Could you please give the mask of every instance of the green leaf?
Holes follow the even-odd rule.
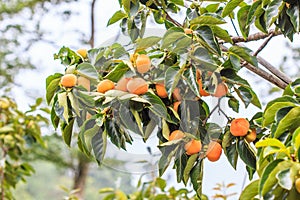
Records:
[[[174,67],[169,67],[165,73],[165,85],[169,98],[171,98],[172,94],[178,83],[180,79],[183,72],[183,70],[176,66],[172,66]]]
[[[169,1],[177,5],[184,6],[184,0],[171,0]]]
[[[55,94],[55,93],[58,89],[61,78],[63,75],[59,73],[56,73],[56,74],[48,76],[46,80],[46,99],[48,104],[50,104]]]
[[[176,169],[177,183],[178,181],[178,183],[182,181],[184,176],[184,171],[187,164],[188,158],[187,154],[185,153],[185,149],[181,147],[182,148],[180,148],[176,151],[174,165]]]
[[[98,80],[98,73],[95,67],[92,65],[88,63],[82,63],[78,65],[76,69],[77,74],[79,74],[79,75],[87,78],[91,80]]]
[[[223,150],[224,148],[224,153],[227,158],[228,161],[234,169],[236,169],[238,157],[238,153],[237,149],[236,144],[232,144],[232,140],[234,139],[231,133],[229,131],[227,132],[226,132],[223,138],[222,144]]]
[[[188,180],[190,176],[191,170],[192,170],[194,166],[196,161],[197,161],[198,157],[198,156],[199,155],[195,154],[189,157],[185,167],[184,169],[183,176],[183,181],[186,185],[188,181]]]
[[[199,37],[200,41],[199,42],[205,47],[213,53],[220,55],[221,53],[219,45],[210,27],[208,26],[200,26],[200,27],[195,30],[195,31]]]
[[[203,160],[199,160],[196,164],[191,171],[190,176],[193,187],[196,192],[198,197],[200,198],[202,195],[202,189],[203,173]]]
[[[143,136],[143,132],[140,128],[138,124],[141,121],[138,122],[133,114],[134,111],[130,109],[129,105],[125,105],[121,104],[119,110],[120,119],[121,119],[123,125],[128,129],[141,136]]]
[[[255,144],[256,148],[271,146],[280,148],[284,149],[286,148],[284,144],[282,142],[275,138],[267,138],[259,141]]]
[[[264,181],[261,181],[260,186],[260,193],[263,197],[267,192],[271,191],[275,184],[279,182],[278,181],[276,177],[276,174],[291,167],[292,166],[292,162],[290,161],[285,161],[279,160],[279,161],[275,167],[272,164],[272,167],[268,168],[269,166],[269,164],[267,168],[269,169],[267,171],[265,170],[263,174],[264,176],[266,172],[267,174],[268,172],[267,178],[264,179]],[[276,160],[271,163],[273,164]]]
[[[239,24],[240,30],[244,38],[247,38],[249,34],[250,26],[248,26],[247,21],[247,19],[249,12],[251,6],[247,6],[249,5],[243,7],[238,11],[237,16],[238,22]]]
[[[60,113],[59,117],[62,118],[67,124],[69,121],[68,122],[69,118],[69,112],[67,98],[67,93],[65,92],[63,92],[58,94],[58,103],[59,107],[62,111],[62,113]]]
[[[182,30],[183,29],[176,28],[172,28],[168,30],[164,35],[162,39],[162,43],[161,47],[162,49],[166,49],[170,46],[173,46],[175,43],[183,38],[188,37]]]
[[[224,19],[219,16],[215,14],[206,14],[202,15],[191,20],[190,22],[191,26],[196,25],[213,25],[224,24],[227,22]]]
[[[252,22],[253,24],[253,21],[256,15],[255,15],[257,11],[258,10],[262,10],[261,5],[261,1],[256,1],[254,2],[253,2],[249,10],[247,19],[247,23],[245,23],[249,26]]]
[[[92,137],[92,147],[96,160],[99,165],[101,164],[104,158],[106,150],[107,142],[107,133],[102,130],[102,128],[100,128],[98,132]]]
[[[76,118],[72,118],[68,124],[64,128],[62,132],[64,141],[68,146],[69,148],[71,144],[71,142],[73,127],[75,119]]]
[[[92,117],[84,122],[82,126],[80,127],[80,131],[78,137],[81,143],[82,151],[88,156],[92,155],[91,154],[92,147],[91,143],[92,139],[97,132],[98,132],[100,127],[96,124],[95,119]]]
[[[238,113],[239,111],[239,101],[235,98],[233,97],[229,99],[228,102],[228,106],[234,111]]]
[[[298,150],[300,146],[300,127],[296,129],[293,134],[292,139],[292,143],[295,149]]]
[[[137,40],[137,41],[136,45],[137,43],[136,50],[134,51],[138,52],[141,51],[158,44],[161,40],[163,38],[155,36],[151,36],[149,37],[148,37]]]
[[[259,194],[261,195],[263,191],[263,188],[266,182],[269,178],[277,180],[274,178],[276,177],[270,177],[271,172],[274,170],[277,165],[283,161],[282,159],[278,159],[276,160],[275,160],[269,163],[265,168],[262,173],[259,183]]]
[[[160,150],[162,154],[158,163],[159,171],[159,176],[162,176],[165,171],[170,164],[171,161],[174,156],[180,145],[174,144],[172,145],[160,146],[158,147]]]
[[[130,68],[126,64],[122,62],[123,63],[120,63],[111,70],[111,71],[103,78],[108,79],[114,82],[118,82]]]
[[[298,32],[300,31],[300,17],[299,4],[298,6],[294,5],[291,5],[289,9],[288,8],[286,12],[287,14],[290,18],[290,20],[293,25],[294,29]]]
[[[285,5],[285,4],[286,3],[281,0],[274,0],[270,2],[270,3],[266,9],[265,14],[266,23],[267,27],[269,27],[276,21],[279,16],[280,13]]]
[[[225,17],[230,14],[231,14],[232,11],[242,2],[244,1],[242,0],[230,0],[226,5],[223,10],[222,13],[223,14],[220,16]]]
[[[218,26],[212,25],[210,27],[216,37],[217,37],[224,40],[226,42],[233,43],[233,42],[227,30],[225,30]]]
[[[104,121],[105,130],[110,138],[111,142],[117,147],[126,150],[126,148],[125,143],[127,138],[125,137],[126,135],[125,131],[121,128],[119,123],[114,119],[106,119],[105,123]]]
[[[157,187],[159,187],[161,191],[164,191],[167,185],[166,180],[163,179],[159,177],[158,176],[155,180],[155,185],[156,183]]]
[[[151,105],[150,107],[149,105],[149,109],[158,116],[161,117],[166,120],[170,122],[170,117],[167,112],[167,109],[165,105],[159,97],[155,95],[150,92],[148,92],[142,96],[145,99],[152,104]]]
[[[298,107],[296,107],[290,110],[286,116],[279,122],[276,130],[274,134],[275,137],[277,138],[281,136],[284,132],[288,130],[289,131],[293,131],[297,129],[300,125],[300,106]]]
[[[194,67],[191,67],[189,68],[184,71],[184,77],[185,77],[189,87],[193,92],[196,96],[200,97],[199,90],[199,86],[197,82],[196,81],[196,71]]]
[[[111,25],[126,17],[127,16],[123,11],[119,10],[120,11],[115,12],[111,18],[109,20],[107,24],[107,26]]]
[[[274,102],[265,109],[263,117],[263,126],[265,127],[269,125],[275,121],[275,118],[277,111],[283,108],[288,107],[293,107],[296,105],[292,102]]]
[[[259,180],[256,180],[252,182],[245,187],[242,192],[239,198],[241,200],[245,200],[254,199],[255,196],[258,195]]]
[[[240,157],[243,160],[246,165],[254,169],[256,169],[256,158],[255,154],[249,144],[247,143],[242,139],[237,142],[237,150]]]
[[[216,70],[218,66],[212,58],[212,57],[209,53],[207,49],[203,47],[199,47],[192,51],[190,56],[193,60],[195,62],[200,65],[201,65],[201,68],[205,70],[212,71]]]
[[[276,178],[278,179],[278,184],[283,188],[287,190],[291,190],[293,186],[293,180],[292,180],[290,168],[289,168],[285,170],[283,170],[281,171],[276,174]]]
[[[233,46],[228,49],[229,54],[230,53],[231,53],[236,56],[246,61],[254,66],[258,67],[258,63],[256,57],[251,55],[251,50],[246,47],[234,46]]]

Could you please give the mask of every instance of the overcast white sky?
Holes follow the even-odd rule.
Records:
[[[14,90],[17,102],[26,106],[32,102],[31,96],[45,96],[45,80],[47,76],[56,72],[63,73],[64,67],[60,65],[58,61],[53,61],[53,56],[59,49],[46,43],[37,43],[29,53],[31,53],[33,61],[40,66],[39,71],[25,71],[20,74],[17,79],[19,83],[22,83],[22,88]],[[70,21],[64,21],[57,17],[56,10],[50,10],[42,24],[42,28],[51,32],[48,36],[50,40],[55,40],[58,46],[68,46],[75,49],[83,47],[90,48],[87,46],[80,46],[78,42],[78,34],[73,33],[75,28],[82,30],[88,35],[90,30],[89,17],[89,6],[86,0],[85,3],[77,4],[67,4],[70,9],[78,12],[78,14],[71,18]],[[236,171],[234,171],[223,155],[220,160],[215,163],[205,162],[204,171],[205,169],[204,177],[203,192],[210,196],[216,193],[212,189],[216,183],[228,183],[232,182],[238,184],[233,189],[233,191],[240,193],[246,172],[243,164],[240,161]],[[118,23],[110,27],[106,27],[108,19],[120,8],[117,0],[102,0],[97,2],[96,17],[96,46],[99,46],[110,38],[118,33],[119,29]],[[270,42],[266,50],[263,50],[260,55],[264,57],[270,62],[276,66],[281,62],[284,50],[284,43],[289,41],[280,36]],[[126,158],[137,154],[142,157],[147,154],[144,143],[139,142],[128,148],[128,153],[122,152]],[[259,110],[250,105],[247,110],[241,109],[241,113],[237,114],[232,112],[230,109],[226,109],[230,115],[241,117],[250,117]],[[242,70],[241,75],[248,78],[249,82],[254,84],[256,79]],[[176,184],[175,170],[168,170],[168,177],[173,177],[173,181],[168,184]],[[157,143],[156,138],[151,138],[146,145],[151,146],[154,150]],[[254,85],[254,90],[259,93],[264,90],[264,84],[258,85]],[[214,115],[212,118],[214,121],[224,123],[224,118]],[[255,50],[261,42],[249,44]],[[216,103],[214,99],[207,98],[208,102],[212,105]],[[229,23],[227,26],[232,27]]]

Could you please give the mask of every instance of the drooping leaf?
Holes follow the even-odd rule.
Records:
[[[55,92],[56,92],[60,82],[60,80],[63,75],[58,73],[56,73],[56,74],[48,76],[46,80],[46,99],[48,104],[50,104],[55,94]]]
[[[254,198],[257,194],[258,196],[259,180],[256,180],[252,182],[245,187],[242,192],[239,198],[241,200],[255,199]]]
[[[293,131],[297,129],[300,125],[300,106],[298,107],[296,107],[290,110],[286,116],[280,120],[280,121],[274,134],[275,137],[277,138],[281,136],[284,132],[288,130],[289,131]]]
[[[195,31],[199,37],[200,39],[200,41],[199,41],[204,47],[208,48],[209,51],[215,54],[220,55],[221,51],[217,41],[216,40],[212,31],[210,27],[208,26],[199,26]]]
[[[238,23],[239,23],[240,30],[244,38],[247,38],[249,34],[250,26],[249,27],[247,23],[247,19],[249,12],[249,10],[251,6],[247,5],[248,6],[244,6],[241,8],[240,9],[237,14]]]
[[[118,11],[117,10],[109,20],[107,24],[107,26],[111,25],[126,17],[127,15],[121,10]]]
[[[246,165],[254,169],[256,169],[256,158],[255,154],[252,149],[250,145],[243,140],[239,140],[237,143],[237,150],[240,157]]]
[[[257,67],[258,65],[258,63],[256,57],[252,56],[251,54],[251,50],[245,47],[235,46],[233,46],[228,49],[228,52],[233,54],[238,57]]]
[[[263,126],[267,126],[274,122],[277,111],[283,108],[288,107],[295,106],[295,103],[291,102],[275,102],[271,105],[270,105],[265,109],[263,117]]]
[[[106,150],[107,142],[107,133],[100,128],[98,132],[94,135],[91,142],[92,142],[92,147],[96,160],[99,165],[101,165],[102,161],[103,161]]]
[[[174,67],[169,67],[165,73],[165,87],[167,91],[169,98],[171,98],[171,96],[179,81],[183,72],[183,70],[176,66],[172,66]]]
[[[76,71],[79,75],[85,77],[89,79],[96,80],[98,80],[98,75],[97,71],[94,66],[90,64],[85,62],[86,63],[82,63],[77,66]]]
[[[223,10],[222,13],[223,14],[220,16],[225,17],[228,15],[242,2],[244,1],[242,0],[230,0],[226,5]]]
[[[159,146],[159,148],[162,154],[158,163],[159,171],[159,176],[162,176],[163,174],[170,164],[170,163],[175,155],[177,150],[178,150],[179,146],[180,145],[175,144],[171,145]]]
[[[190,176],[191,182],[195,191],[196,191],[198,197],[201,198],[202,196],[202,189],[203,173],[203,160],[199,160],[195,165],[191,171]]]

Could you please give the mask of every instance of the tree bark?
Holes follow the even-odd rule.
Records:
[[[76,197],[80,200],[83,200],[84,198],[84,192],[89,169],[89,164],[90,164],[88,160],[85,156],[80,153],[79,152],[78,158],[78,162],[77,166],[75,170],[74,181],[73,189],[75,190],[79,190],[75,193]]]

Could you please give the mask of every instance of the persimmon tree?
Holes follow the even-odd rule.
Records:
[[[35,144],[45,147],[45,143],[42,139],[41,132],[41,124],[50,124],[47,118],[43,117],[40,113],[45,111],[49,113],[47,109],[39,107],[42,102],[41,98],[37,99],[35,104],[30,106],[30,110],[23,112],[17,108],[16,103],[11,99],[2,95],[0,98],[0,156],[1,160],[0,167],[0,200],[9,199],[14,199],[12,192],[12,189],[16,187],[17,183],[21,181],[26,181],[26,176],[29,176],[35,172],[31,164],[23,159],[26,154],[30,153],[32,146]]]
[[[299,31],[299,1],[259,0],[249,3],[240,0],[216,1],[151,0],[147,1],[129,0],[122,0],[118,11],[108,20],[108,25],[120,22],[121,30],[130,37],[131,43],[124,45],[117,43],[107,46],[89,49],[86,54],[63,46],[54,58],[60,60],[65,69],[65,74],[55,73],[46,79],[47,101],[52,106],[51,119],[54,127],[62,130],[63,140],[69,147],[75,139],[80,150],[101,164],[105,155],[108,139],[119,148],[126,150],[126,146],[133,142],[134,135],[138,135],[145,141],[152,135],[156,135],[159,140],[158,146],[161,152],[158,168],[160,177],[172,162],[176,171],[178,182],[191,183],[197,195],[201,198],[204,159],[209,156],[211,161],[217,161],[222,150],[234,169],[239,158],[244,162],[251,180],[256,172],[259,178],[250,183],[241,194],[240,199],[262,198],[267,199],[298,199],[300,195],[296,181],[300,176],[299,125],[299,111],[300,79],[293,80],[273,66],[259,54],[274,36],[283,35],[291,41]],[[265,108],[261,105],[260,100],[247,80],[237,73],[244,68],[283,90],[282,96],[269,102]],[[162,34],[144,37],[149,17],[154,19],[155,23],[163,25],[165,30]],[[247,108],[251,104],[262,110],[247,120],[239,110],[241,104]],[[211,120],[212,114],[217,112],[224,116],[226,120],[225,125]],[[241,117],[228,116],[222,107],[222,101]],[[246,47],[248,42],[262,40],[261,46],[252,50]],[[217,99],[216,105],[208,105],[208,97]],[[179,11],[184,11],[185,15],[179,23],[179,19]],[[235,26],[235,32],[231,33],[228,26]],[[184,134],[171,135],[175,130]],[[66,81],[65,77],[73,77],[70,81]]]

